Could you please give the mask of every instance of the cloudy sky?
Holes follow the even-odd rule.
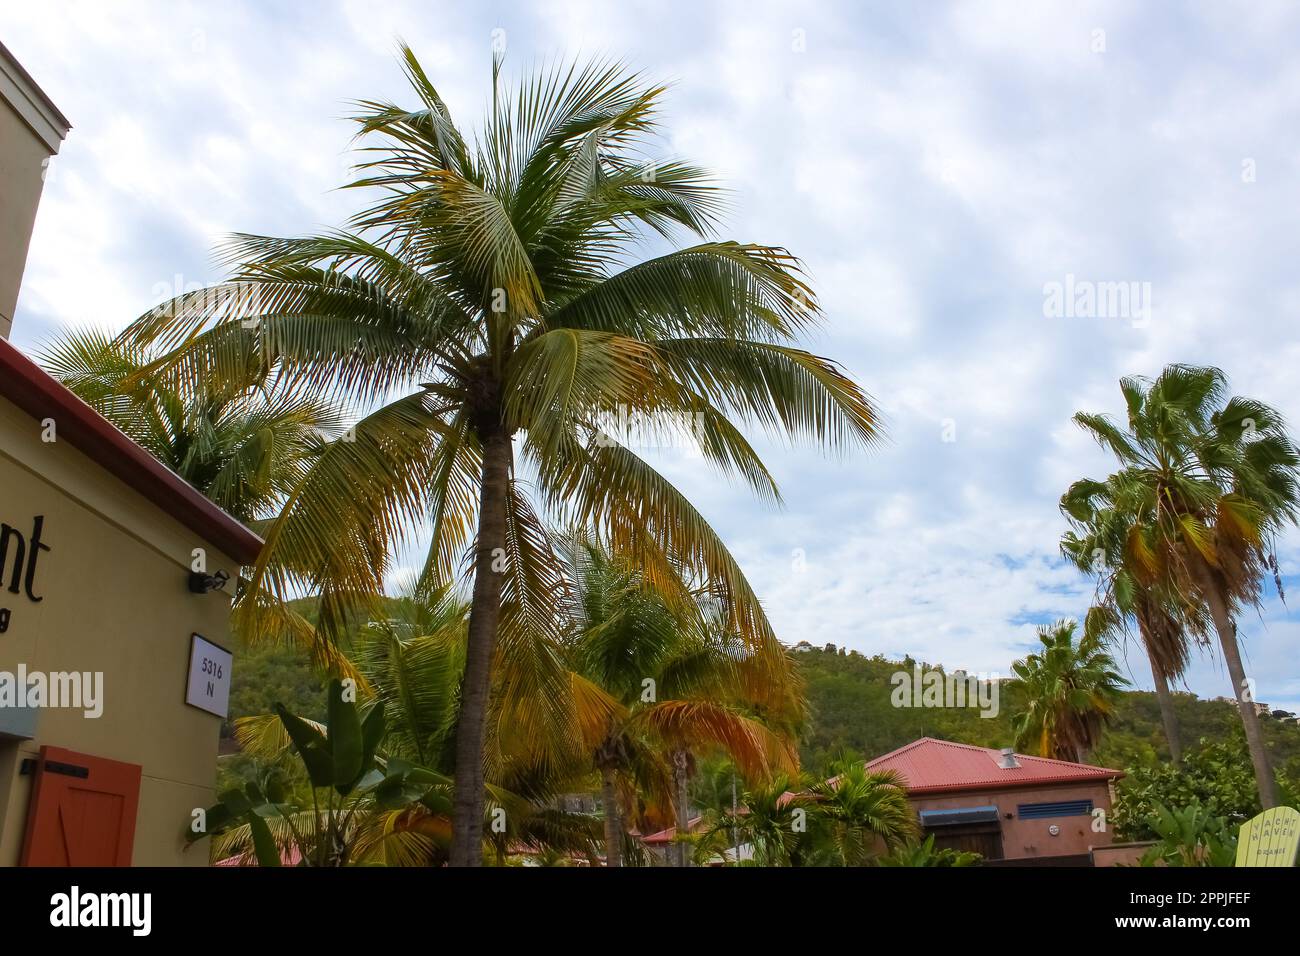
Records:
[[[564,0],[528,4],[355,1],[300,3],[2,3],[0,36],[75,125],[47,181],[15,324],[14,341],[28,349],[73,324],[122,325],[175,290],[216,279],[210,248],[228,231],[295,234],[341,223],[358,198],[334,189],[349,176],[347,101],[360,97],[407,101],[394,53],[398,36],[412,43],[462,125],[473,125],[486,105],[492,44],[505,44],[508,71],[557,57],[611,54],[675,85],[667,101],[665,152],[709,166],[735,190],[728,237],[786,245],[805,260],[829,317],[811,349],[841,361],[887,413],[889,444],[836,462],[774,446],[766,450],[788,503],[768,511],[679,451],[658,459],[723,533],[764,598],[781,636],[1001,673],[1033,645],[1035,624],[1084,612],[1093,587],[1056,557],[1059,495],[1075,477],[1106,474],[1108,461],[1069,421],[1076,409],[1119,412],[1118,377],[1156,373],[1169,361],[1219,364],[1238,391],[1276,404],[1299,426],[1300,272],[1293,261],[1300,200],[1300,10],[1288,3],[826,3]],[[1300,709],[1300,614],[1273,600],[1241,623],[1259,700]],[[1130,307],[1099,315],[1047,315],[1051,283],[1136,283]],[[1187,686],[1206,697],[1230,691],[1220,662],[1198,659]],[[1280,556],[1292,591],[1300,591],[1300,536],[1289,537]],[[1128,654],[1132,679],[1149,687],[1144,657]]]

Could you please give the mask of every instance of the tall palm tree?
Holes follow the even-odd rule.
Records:
[[[388,602],[384,613],[358,627],[350,636],[351,664],[359,676],[358,701],[366,711],[380,705],[386,714],[386,732],[379,751],[382,764],[390,769],[402,762],[420,769],[425,784],[411,793],[380,791],[362,803],[352,818],[355,859],[397,865],[437,865],[448,861],[451,838],[451,783],[458,696],[464,673],[468,606],[451,588],[420,584]],[[553,809],[556,797],[584,786],[589,766],[585,759],[595,738],[565,738],[565,727],[552,723],[544,734],[490,733],[486,766],[489,817],[498,810],[503,829],[492,831],[484,840],[502,861],[512,844],[591,855],[598,841],[590,819]],[[543,699],[547,686],[534,680],[538,667],[530,648],[511,648],[495,669],[497,713],[528,710],[544,719],[552,707]],[[283,725],[274,714],[237,720],[237,734],[245,753],[275,761],[291,744]],[[243,851],[250,835],[237,829],[221,845],[227,851]],[[574,724],[587,725],[605,716],[598,704],[592,713],[574,715]]]
[[[48,372],[166,466],[237,519],[253,526],[272,516],[279,502],[297,485],[329,438],[343,431],[341,416],[330,405],[300,390],[278,386],[274,376],[265,368],[250,368],[225,380],[199,383],[196,387],[148,380],[142,373],[157,356],[146,348],[117,341],[105,333],[91,329],[68,332],[44,348],[38,358]]]
[[[1143,586],[1154,586],[1202,606],[1216,631],[1237,700],[1263,807],[1277,806],[1277,788],[1237,639],[1235,616],[1241,607],[1260,604],[1262,578],[1270,571],[1277,577],[1274,544],[1277,534],[1300,515],[1300,455],[1277,411],[1255,400],[1228,395],[1227,381],[1219,369],[1171,364],[1154,381],[1131,377],[1120,381],[1128,412],[1126,427],[1103,415],[1078,413],[1074,419],[1118,458],[1122,468],[1108,479],[1118,498],[1134,503],[1127,510],[1144,518],[1133,534],[1134,570]]]
[[[725,754],[751,779],[759,780],[797,767],[795,730],[803,716],[804,702],[792,662],[778,644],[756,654],[720,630],[714,604],[705,601],[686,615],[675,612],[632,563],[608,552],[584,534],[572,534],[564,547],[567,575],[572,581],[565,646],[576,671],[616,702],[608,712],[592,758],[602,782],[607,866],[619,867],[624,828],[620,811],[636,785],[672,807],[679,835],[685,837],[689,820],[688,787],[696,753],[707,749]],[[689,865],[689,847],[684,838],[676,848],[676,865]]]
[[[1208,643],[1207,622],[1199,605],[1158,583],[1141,584],[1140,529],[1144,517],[1131,510],[1142,505],[1125,496],[1110,483],[1082,480],[1074,483],[1061,498],[1061,509],[1073,527],[1062,536],[1061,553],[1083,572],[1098,575],[1098,602],[1085,619],[1085,628],[1111,635],[1127,631],[1129,621],[1135,621],[1141,644],[1150,664],[1164,730],[1173,764],[1181,764],[1181,743],[1170,683],[1185,672],[1190,655],[1189,638],[1201,645]]]
[[[358,186],[380,195],[342,231],[306,238],[235,237],[227,249],[232,281],[173,301],[141,317],[127,335],[171,350],[158,367],[187,378],[222,378],[250,365],[271,367],[289,380],[372,409],[356,423],[352,442],[335,442],[294,488],[272,529],[242,610],[250,613],[298,587],[321,593],[321,627],[337,630],[354,603],[380,592],[390,557],[412,528],[428,526],[430,576],[449,581],[472,545],[472,594],[465,677],[457,730],[454,865],[480,862],[484,741],[494,649],[526,630],[551,631],[560,579],[531,502],[597,531],[681,607],[693,597],[673,584],[677,567],[688,567],[724,595],[732,631],[757,648],[770,637],[770,626],[739,567],[704,517],[632,447],[684,420],[707,461],[743,479],[761,498],[779,502],[777,485],[737,425],[750,425],[836,449],[878,439],[878,416],[868,397],[833,364],[792,344],[820,315],[798,260],[781,247],[710,239],[723,207],[720,192],[701,169],[674,161],[648,161],[662,88],[607,62],[547,69],[507,91],[494,62],[492,101],[482,134],[471,145],[411,50],[403,49],[404,65],[417,105],[362,102],[358,133],[372,140]],[[698,243],[628,265],[647,229],[663,235],[694,234]]]
[[[1088,629],[1075,641],[1076,621],[1059,621],[1037,628],[1041,650],[1013,664],[1014,683],[1024,694],[1026,711],[1014,717],[1017,746],[1026,751],[1057,759],[1084,762],[1099,741],[1105,725],[1112,716],[1122,686],[1128,682],[1114,670],[1114,661],[1106,650],[1103,636]]]

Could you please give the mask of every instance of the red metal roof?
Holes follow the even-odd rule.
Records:
[[[641,838],[642,842],[648,845],[662,845],[672,843],[676,837],[676,827],[673,826]],[[696,816],[689,821],[687,829],[688,833],[694,832],[702,822],[702,816]]]
[[[902,776],[910,793],[995,789],[1087,781],[1102,781],[1123,777],[1123,771],[1089,765],[1020,754],[1014,755],[1019,767],[1004,768],[999,765],[1001,753],[997,750],[926,737],[868,762],[867,767],[871,771],[894,770]]]
[[[220,508],[135,443],[64,386],[51,377],[6,340],[0,338],[0,394],[36,420],[54,419],[59,439],[64,440],[189,529],[242,565],[253,564],[262,548],[263,540]]]

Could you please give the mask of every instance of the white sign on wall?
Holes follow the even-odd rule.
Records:
[[[223,718],[227,717],[233,657],[230,652],[195,633],[192,637],[192,641],[186,697],[186,703]]]

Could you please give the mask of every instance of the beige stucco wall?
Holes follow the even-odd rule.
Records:
[[[36,585],[39,604],[0,588],[0,604],[13,612],[8,631],[0,636],[0,670],[15,672],[20,661],[30,670],[103,672],[103,715],[94,720],[77,710],[41,710],[34,740],[0,739],[0,865],[15,865],[22,845],[31,777],[18,774],[20,760],[47,744],[143,766],[133,862],[137,865],[206,865],[206,841],[183,853],[183,833],[193,808],[211,806],[220,718],[184,704],[192,632],[228,647],[229,598],[221,593],[197,596],[186,589],[193,548],[207,549],[209,570],[224,568],[234,576],[238,566],[64,442],[43,443],[40,424],[0,398],[0,520],[28,534],[35,515],[44,515],[43,541],[52,549],[40,555]]]
[[[18,293],[43,182],[44,164],[51,152],[4,98],[0,97],[0,184],[4,184],[0,191],[0,337],[8,337],[17,301]]]
[[[1019,804],[1058,802],[1091,799],[1095,808],[1103,808],[1108,819],[1111,812],[1111,799],[1108,781],[1047,787],[1000,790],[971,791],[955,795],[919,796],[908,798],[916,810],[949,809],[994,805],[998,807],[1002,837],[1004,858],[1009,859],[1079,855],[1087,854],[1092,847],[1109,845],[1112,841],[1111,831],[1093,832],[1091,815],[1021,820],[1016,812]],[[1052,836],[1048,828],[1054,824],[1060,828],[1059,836]]]

